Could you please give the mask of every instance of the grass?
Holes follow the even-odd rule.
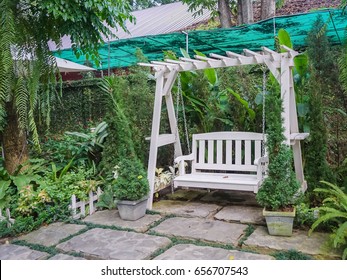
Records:
[[[287,250],[289,251],[277,252],[272,254],[272,256],[276,258],[276,260],[310,260],[314,259],[310,256],[298,251],[294,250]]]
[[[253,233],[255,229],[253,225],[249,224],[248,223],[248,227],[246,228],[244,232],[244,236],[239,240],[238,245],[240,247],[242,246],[249,236]]]

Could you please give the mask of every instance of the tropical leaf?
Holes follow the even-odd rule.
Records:
[[[293,47],[293,45],[291,41],[289,33],[284,29],[280,29],[278,33],[278,36],[279,44],[282,45],[286,46],[292,49]],[[282,49],[281,52],[285,52],[287,51]]]
[[[227,88],[227,91],[233,95],[247,111],[248,114],[251,120],[254,120],[255,116],[255,111],[249,107],[249,103],[245,100],[237,93],[231,89],[229,88]]]
[[[296,72],[302,77],[306,76],[306,75],[308,71],[308,56],[306,52],[299,55],[294,58],[294,64]]]

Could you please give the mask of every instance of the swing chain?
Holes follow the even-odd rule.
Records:
[[[179,101],[181,101],[182,110],[184,125],[184,129],[186,140],[185,138],[189,155],[191,153],[190,144],[189,138],[187,121],[186,116],[184,101],[182,91],[181,82],[180,73],[178,73],[178,88],[177,101],[178,99],[176,111],[177,121],[178,123],[178,113]]]

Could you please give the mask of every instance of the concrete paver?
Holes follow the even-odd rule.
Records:
[[[50,258],[48,259],[50,260],[86,260],[85,258],[70,256],[72,255],[62,254],[58,254]]]
[[[214,216],[215,219],[220,220],[231,222],[238,222],[248,224],[265,224],[265,221],[262,212],[263,208],[257,207],[237,206],[233,205],[234,206],[227,206],[225,207]]]
[[[263,253],[269,254],[278,251],[294,250],[299,251],[306,254],[311,255],[318,259],[331,259],[340,258],[341,255],[336,251],[332,250],[330,246],[328,245],[329,241],[329,234],[323,233],[315,232],[309,237],[306,231],[294,230],[292,237],[273,236],[269,235],[266,227],[258,227],[248,238],[244,243],[243,248],[249,249]]]
[[[0,260],[41,260],[49,258],[49,254],[45,252],[41,252],[39,251],[33,250],[25,246],[21,246],[13,244],[2,244],[4,245],[0,245]]]
[[[197,239],[207,241],[214,242],[237,245],[237,242],[242,235],[244,231],[247,227],[246,225],[234,224],[229,223],[220,221],[201,219],[202,218],[194,218],[174,217],[176,218],[171,218],[164,221],[157,226],[152,229],[155,232],[169,236],[173,236],[190,239]]]
[[[191,244],[180,244],[172,247],[171,248],[155,258],[155,260],[270,260],[275,258],[270,256],[233,250],[228,250],[224,249],[205,246],[198,246]]]
[[[138,220],[134,221],[126,221],[121,219],[119,215],[118,210],[107,210],[103,211],[99,211],[91,215],[86,217],[83,221],[95,224],[110,226],[115,226],[132,229],[139,232],[143,232],[147,231],[150,225],[162,218],[160,215],[146,215]]]
[[[170,200],[176,200],[191,201],[203,196],[207,194],[207,190],[197,189],[179,189],[174,192],[175,193],[167,194],[166,197]]]
[[[116,260],[124,260],[147,259],[157,250],[168,246],[171,242],[168,238],[155,236],[139,233],[113,230],[109,229],[94,228],[63,243],[59,244],[56,248],[64,252],[73,252],[82,253],[86,258],[91,259]]]
[[[202,202],[211,203],[217,203],[221,205],[240,205],[259,206],[256,200],[255,195],[255,194],[251,192],[231,191],[223,191],[215,190],[217,191],[212,191],[208,193],[203,197],[200,199]]]
[[[154,203],[153,210],[159,212],[163,214],[173,214],[178,216],[189,217],[196,217],[205,218],[212,214],[216,213],[221,207],[217,205],[213,204],[209,204],[196,202],[176,201],[172,200],[163,200],[158,202]]]
[[[42,245],[47,247],[56,245],[63,239],[69,236],[77,233],[87,227],[85,225],[69,224],[61,223],[63,222],[57,222],[59,223],[54,223],[47,226],[44,226],[39,229],[29,233],[17,238],[17,240],[23,240],[29,243]]]

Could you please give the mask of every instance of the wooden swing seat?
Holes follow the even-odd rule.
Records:
[[[267,156],[262,156],[263,134],[259,133],[243,132],[213,132],[193,135],[192,154],[178,157],[174,161],[179,164],[179,174],[174,180],[174,187],[185,187],[215,189],[231,190],[250,191],[257,193],[266,171],[268,160]],[[186,160],[191,162],[190,168],[191,172],[186,174]]]

